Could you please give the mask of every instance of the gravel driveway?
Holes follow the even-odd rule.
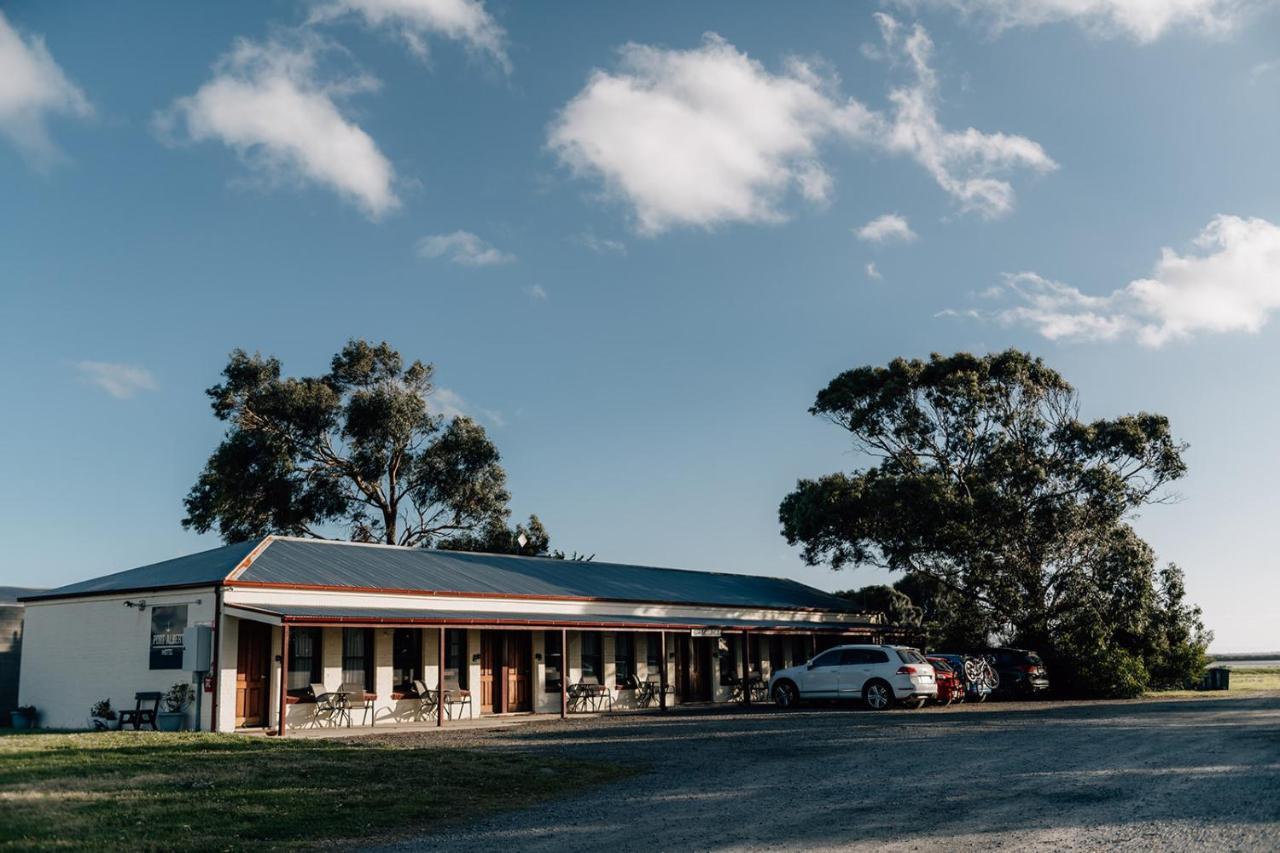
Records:
[[[540,722],[507,729],[389,735],[386,742],[425,742],[598,757],[643,766],[644,772],[619,784],[384,848],[391,850],[425,849],[531,851],[841,849],[921,850],[1032,849],[1161,849],[1280,850],[1280,696],[1269,694],[1243,698],[1077,703],[1006,703],[881,713],[845,708],[689,712]]]

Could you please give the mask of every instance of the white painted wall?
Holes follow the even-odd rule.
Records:
[[[18,702],[38,708],[43,728],[88,728],[90,707],[100,699],[109,698],[114,708],[133,708],[135,692],[167,691],[176,681],[191,682],[191,673],[173,669],[150,670],[151,605],[187,604],[189,625],[212,622],[214,610],[213,588],[159,593],[139,594],[27,603]],[[211,717],[211,693],[202,695],[203,727],[207,728]],[[147,608],[126,607],[124,601],[146,600]],[[188,725],[194,722],[194,707],[188,710]]]

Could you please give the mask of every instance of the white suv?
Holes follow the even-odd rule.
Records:
[[[820,653],[808,663],[779,670],[770,678],[770,692],[779,708],[792,708],[803,699],[862,699],[873,710],[885,710],[898,701],[918,707],[936,696],[937,686],[933,668],[919,651],[913,648],[887,645],[842,645]]]

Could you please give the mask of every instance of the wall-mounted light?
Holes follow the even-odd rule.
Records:
[[[136,608],[144,612],[148,603],[144,600],[139,600],[135,601],[127,600],[122,603],[128,608]]]
[[[471,660],[474,663],[481,661],[481,656],[478,652],[472,655]]]
[[[540,653],[536,653],[534,657],[537,662],[542,662],[543,660],[543,655]]]

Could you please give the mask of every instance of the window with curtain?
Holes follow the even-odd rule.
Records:
[[[460,689],[468,689],[469,663],[466,658],[466,629],[448,629],[445,633],[445,678],[447,682],[456,683]]]
[[[290,691],[306,691],[312,683],[319,683],[321,679],[321,628],[294,628],[290,630],[289,667],[287,687]]]
[[[629,632],[620,632],[615,634],[615,686],[624,687],[635,672],[635,665],[634,634]]]
[[[362,685],[365,691],[372,692],[374,688],[373,643],[373,629],[357,628],[343,628],[343,684]]]
[[[655,633],[646,634],[647,650],[646,649],[647,679],[651,681],[658,680],[661,667],[661,634]]]
[[[413,680],[423,678],[422,659],[422,638],[421,631],[417,629],[395,629],[393,636],[393,688],[398,691],[411,691]]]
[[[557,693],[561,691],[561,684],[563,660],[562,638],[559,631],[546,631],[545,636],[544,650],[545,672],[545,690],[549,693]]]
[[[582,632],[582,681],[603,684],[603,674],[601,643],[601,635],[596,632]]]

